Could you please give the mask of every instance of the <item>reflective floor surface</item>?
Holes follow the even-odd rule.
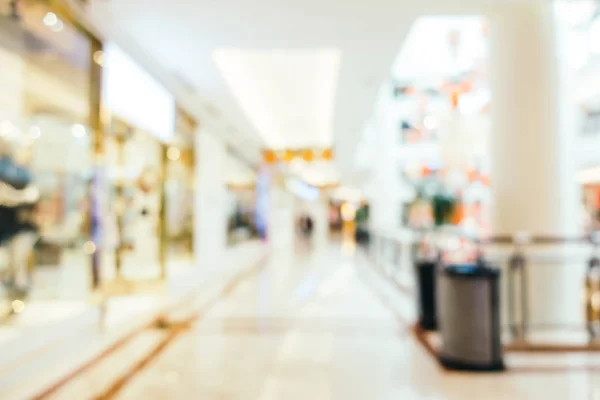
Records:
[[[414,319],[412,299],[398,293],[375,272],[361,252],[330,245],[306,254],[292,256],[290,251],[276,251],[263,268],[241,280],[211,306],[208,312],[182,331],[150,360],[131,374],[128,364],[153,348],[167,334],[158,330],[146,332],[92,370],[76,378],[52,397],[57,399],[96,398],[139,399],[302,400],[457,399],[585,399],[600,399],[600,373],[586,370],[547,372],[532,370],[499,374],[470,374],[445,372],[414,338],[410,328]]]

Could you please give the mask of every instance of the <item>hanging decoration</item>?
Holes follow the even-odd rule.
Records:
[[[266,164],[271,165],[279,163],[289,163],[296,159],[301,159],[306,162],[329,161],[333,160],[333,149],[329,148],[325,149],[293,149],[277,150],[267,149],[263,150],[263,159]]]

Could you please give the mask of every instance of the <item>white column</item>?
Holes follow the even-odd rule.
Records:
[[[572,104],[568,103],[567,73],[559,51],[557,30],[551,2],[543,0],[533,0],[529,2],[509,2],[492,6],[489,11],[490,33],[490,80],[492,92],[492,135],[491,142],[492,174],[492,231],[494,235],[513,234],[526,231],[532,235],[572,235],[578,232],[578,200],[572,160],[571,144],[574,127],[570,123]],[[543,262],[532,257],[528,267],[530,320],[532,324],[574,324],[583,322],[581,292],[583,273],[582,259],[569,263],[563,245],[550,250],[538,249],[536,254],[565,262]]]
[[[400,166],[396,151],[399,146],[399,125],[400,121],[398,117],[397,106],[391,95],[392,91],[391,85],[384,85],[373,123],[372,128],[372,134],[376,135],[378,151],[373,161],[375,166],[374,178],[370,185],[370,226],[376,232],[394,232],[401,227],[402,212],[400,190]]]
[[[226,152],[224,144],[208,132],[202,131],[198,135],[196,142],[196,182],[195,205],[195,251],[196,263],[202,268],[212,268],[222,261],[226,245],[227,220],[226,209],[226,190],[224,173]]]
[[[272,182],[270,194],[270,210],[268,230],[268,239],[270,244],[274,250],[292,253],[294,242],[295,223],[294,206],[294,196],[288,191],[282,187],[276,182]]]
[[[329,209],[327,199],[318,199],[313,201],[306,201],[302,200],[301,212],[310,215],[314,223],[312,239],[314,245],[320,247],[325,246],[329,240]]]

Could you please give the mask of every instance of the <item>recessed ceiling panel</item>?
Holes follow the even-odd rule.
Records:
[[[341,51],[333,49],[242,50],[237,49],[218,49],[213,54],[213,59],[230,90],[244,112],[261,136],[267,147],[275,149],[316,147],[321,148],[330,147],[333,143],[333,131],[334,109],[341,58]]]

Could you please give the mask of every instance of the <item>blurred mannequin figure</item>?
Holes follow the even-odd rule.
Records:
[[[299,227],[301,232],[304,236],[306,238],[311,238],[314,227],[314,223],[310,215],[305,214],[307,215],[302,215],[299,219]]]
[[[33,247],[38,239],[37,228],[32,222],[33,208],[39,197],[38,190],[31,185],[31,175],[28,170],[17,164],[14,159],[12,146],[10,142],[0,138],[0,245],[6,246],[8,258],[6,268],[5,283],[11,297],[21,297],[26,293],[29,282],[28,277],[28,266]]]

